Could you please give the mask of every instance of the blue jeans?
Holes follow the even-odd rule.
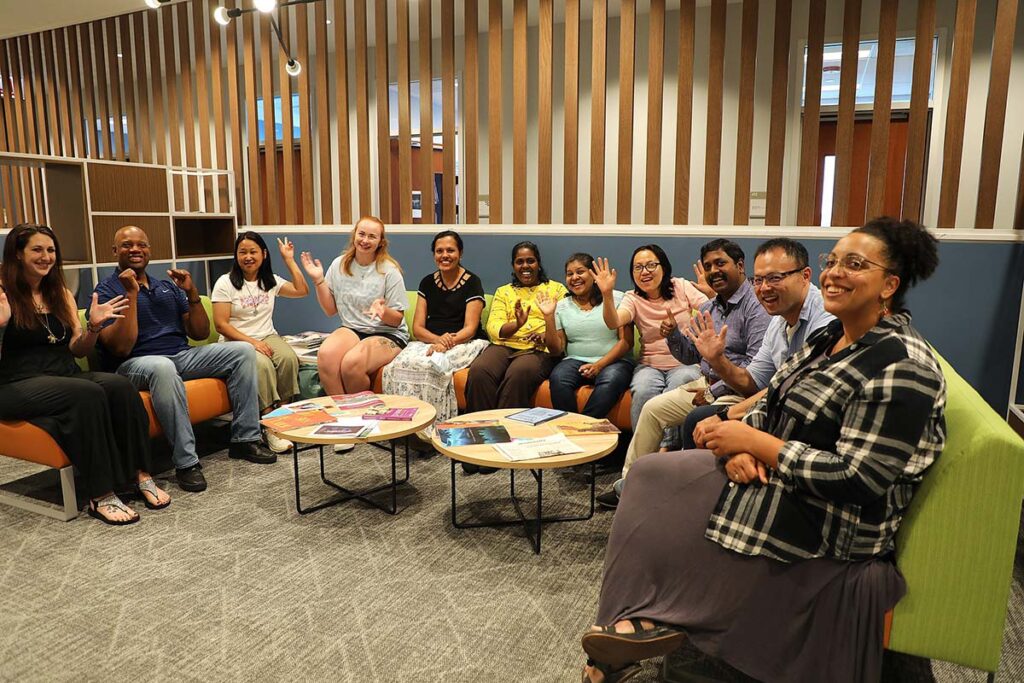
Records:
[[[149,391],[155,413],[172,447],[172,463],[179,469],[190,467],[198,462],[195,446],[195,439],[188,410],[184,381],[207,377],[225,378],[232,406],[231,441],[239,443],[260,441],[258,396],[255,349],[247,342],[225,342],[189,348],[172,356],[144,356],[128,359],[116,371],[133,382],[136,388]]]
[[[687,416],[682,427],[682,450],[696,449],[696,445],[693,438],[693,432],[697,425],[700,421],[715,414],[723,406],[713,404],[712,405],[698,406]]]
[[[632,393],[631,412],[631,424],[635,430],[643,406],[648,400],[665,392],[679,387],[700,377],[700,365],[681,365],[669,370],[661,370],[645,365],[638,365],[634,371],[630,387]],[[674,450],[680,447],[679,427],[673,427],[666,430],[660,446]]]
[[[593,418],[605,418],[629,386],[633,373],[633,359],[620,359],[602,369],[595,379],[588,379],[580,374],[579,369],[587,363],[581,360],[568,358],[559,362],[548,376],[552,403],[555,409],[571,412],[577,412],[576,390],[583,385],[592,383],[595,387],[581,413]]]

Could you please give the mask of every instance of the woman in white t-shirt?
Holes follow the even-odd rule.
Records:
[[[269,251],[262,235],[249,231],[238,236],[235,243],[235,257],[230,272],[220,277],[215,284],[211,297],[215,327],[220,335],[220,341],[246,341],[257,350],[258,392],[261,412],[267,412],[278,404],[289,402],[298,394],[298,360],[294,351],[277,333],[272,322],[276,296],[295,298],[307,296],[310,289],[294,258],[294,245],[286,238],[278,240],[279,251],[291,276],[291,282],[273,273]],[[291,444],[266,432],[267,445],[276,452],[285,452]]]

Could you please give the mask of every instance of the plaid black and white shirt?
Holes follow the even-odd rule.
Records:
[[[706,537],[729,549],[748,555],[762,555],[786,562],[819,557],[861,561],[891,551],[895,533],[925,470],[936,460],[944,445],[945,380],[927,342],[911,325],[910,313],[903,312],[884,319],[856,342],[830,357],[824,355],[844,333],[838,320],[812,334],[805,345],[781,366],[770,382],[768,394],[749,411],[744,421],[785,441],[767,485],[729,483],[724,489],[707,528]]]

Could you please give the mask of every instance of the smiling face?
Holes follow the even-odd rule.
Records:
[[[567,287],[573,295],[582,298],[588,296],[594,284],[594,277],[593,273],[583,262],[573,260],[566,265],[566,283]]]
[[[838,261],[836,266],[823,271],[819,279],[826,311],[833,314],[845,324],[858,321],[868,321],[880,315],[883,301],[892,297],[899,285],[899,278],[884,269],[888,262],[884,245],[881,241],[865,233],[853,232],[839,240],[829,255]],[[852,255],[871,262],[864,265],[862,270],[854,272],[844,266],[844,259]]]
[[[704,254],[702,263],[705,270],[707,283],[723,299],[727,299],[733,295],[741,285],[745,277],[743,266],[743,260],[735,261],[723,250],[714,250]]]
[[[631,275],[634,282],[650,299],[656,299],[660,297],[660,287],[664,276],[663,270],[656,254],[649,250],[641,250],[634,255],[631,267]]]
[[[772,285],[766,280],[754,287],[756,296],[766,311],[771,315],[782,315],[792,324],[799,316],[810,283],[811,271],[808,266],[799,271],[796,259],[786,253],[784,249],[771,249],[756,256],[754,263],[754,278],[764,278],[786,273],[778,284]]]
[[[36,233],[29,238],[23,250],[18,253],[18,258],[21,262],[26,278],[30,280],[41,280],[51,271],[56,262],[56,247],[53,239],[43,233]]]
[[[514,273],[516,278],[521,285],[529,287],[539,284],[539,262],[536,253],[528,247],[521,247],[516,252],[512,264]]]
[[[259,269],[267,256],[266,252],[254,241],[248,239],[244,239],[240,241],[236,250],[236,259],[246,280],[254,280],[257,276]]]
[[[150,245],[146,233],[139,228],[132,226],[121,228],[115,235],[113,248],[120,270],[131,268],[138,273],[145,271],[150,259]]]
[[[352,238],[355,248],[357,256],[370,257],[375,257],[381,243],[383,235],[383,230],[379,224],[374,221],[368,220],[363,220],[355,225]]]
[[[435,262],[440,272],[444,273],[457,272],[460,266],[461,254],[456,241],[453,237],[447,236],[437,239],[434,245],[433,254]]]

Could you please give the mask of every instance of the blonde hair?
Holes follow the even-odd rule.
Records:
[[[359,224],[364,221],[369,221],[379,226],[381,231],[380,243],[377,249],[375,260],[377,273],[383,273],[382,264],[389,261],[402,273],[400,264],[388,253],[388,241],[385,235],[385,225],[380,219],[374,216],[367,215],[358,219],[354,225],[347,247],[342,254],[341,267],[342,272],[348,276],[352,276],[351,265],[355,257],[355,235]]]

